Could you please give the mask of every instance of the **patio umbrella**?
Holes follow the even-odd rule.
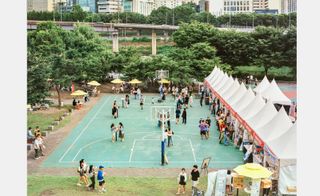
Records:
[[[136,79],[134,79],[128,82],[131,84],[139,84],[143,82]]]
[[[158,82],[160,83],[167,84],[171,82],[165,79],[162,79]]]
[[[246,164],[237,166],[234,170],[234,171],[238,173],[238,175],[244,176],[247,177],[254,179],[267,178],[271,176],[272,174],[272,172],[268,170],[268,169],[264,167],[259,164],[253,163],[248,163]]]
[[[111,81],[111,83],[118,84],[120,84],[124,82],[125,81],[123,81],[119,79],[115,79]]]
[[[87,93],[81,90],[78,90],[76,91],[72,93],[71,92],[71,96],[83,96],[87,94]]]
[[[96,81],[91,81],[87,83],[88,85],[95,86],[100,86],[101,84]]]

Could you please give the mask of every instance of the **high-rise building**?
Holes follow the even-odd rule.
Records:
[[[226,14],[231,14],[244,13],[248,13],[253,12],[252,0],[224,0],[223,5],[223,13]]]
[[[162,6],[163,6],[167,7],[171,9],[176,7],[182,5],[183,0],[155,0],[154,5],[154,9],[156,9]]]
[[[126,12],[133,12],[133,0],[123,0],[123,11]]]
[[[97,5],[98,10],[97,8],[98,13],[111,13],[122,12],[122,8],[121,1],[119,0],[98,0]]]
[[[281,9],[281,2],[278,0],[253,0],[253,11],[257,13],[263,13],[276,14],[280,13]]]
[[[55,2],[54,0],[27,0],[27,11],[50,11],[50,12],[54,10],[55,4],[54,6]]]
[[[155,7],[154,4],[155,3],[154,0],[133,0],[133,5],[132,3],[133,10],[132,8],[133,12],[139,13],[146,16],[150,14],[154,8]]]
[[[296,12],[297,10],[297,0],[281,0],[281,13],[287,14],[289,13]]]

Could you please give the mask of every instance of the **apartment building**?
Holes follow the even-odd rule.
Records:
[[[54,10],[54,4],[55,4],[54,0],[27,0],[27,9],[28,13],[30,11],[50,11],[50,12]]]
[[[294,12],[297,12],[297,0],[281,0],[281,13],[286,14]]]
[[[123,6],[122,8],[121,1],[119,0],[98,0],[97,5],[97,9],[98,13],[111,13],[122,12]]]

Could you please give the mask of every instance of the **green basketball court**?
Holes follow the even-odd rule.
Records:
[[[152,97],[158,98],[158,95],[147,95],[145,98],[144,110],[140,109],[139,101],[134,99],[131,95],[129,108],[121,108],[121,99],[125,95],[105,95],[88,113],[83,119],[61,143],[49,157],[43,162],[42,167],[77,167],[79,160],[83,158],[90,164],[98,165],[102,164],[107,167],[159,168],[163,167],[167,168],[192,167],[193,164],[201,165],[203,159],[207,157],[212,157],[209,167],[216,168],[231,168],[243,163],[242,162],[243,153],[231,145],[227,146],[218,143],[218,134],[214,121],[210,130],[210,138],[207,140],[201,140],[199,132],[198,123],[200,118],[206,118],[209,114],[208,106],[200,107],[199,99],[194,99],[193,107],[187,110],[187,125],[180,124],[176,125],[175,121],[171,121],[171,128],[174,132],[173,141],[173,146],[165,149],[170,164],[163,166],[160,165],[161,159],[161,131],[157,124],[157,120],[153,119],[151,110],[152,106],[158,106],[162,105],[175,107],[176,105],[172,97],[168,97],[165,103],[151,103]],[[123,123],[125,132],[125,141],[112,143],[110,127],[111,123],[118,125],[119,121]],[[118,120],[111,117],[111,107],[114,100],[116,100],[120,107]]]

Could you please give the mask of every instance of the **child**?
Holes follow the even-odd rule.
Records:
[[[112,141],[114,144],[116,137],[117,132],[116,134],[117,129],[114,124],[113,122],[111,125]]]
[[[99,193],[106,192],[105,187],[104,189],[105,181],[104,179],[105,173],[103,170],[104,167],[103,166],[99,166],[99,170],[97,175],[97,179],[99,183],[99,190],[100,188],[99,192],[101,192]]]
[[[186,108],[184,108],[182,115],[182,124],[186,124],[186,120],[187,116]]]
[[[89,174],[88,174],[91,181],[91,183],[88,187],[88,190],[92,190],[91,191],[95,190],[95,178],[96,174],[95,169],[92,164],[91,166],[90,164],[89,170]]]
[[[122,143],[124,141],[124,137],[125,135],[123,125],[120,121],[118,128],[119,132],[119,137]]]
[[[84,161],[84,159],[81,159],[79,163],[79,167],[77,171],[78,172],[80,176],[79,181],[77,185],[80,186],[81,186],[81,182],[84,182],[85,185],[88,186],[88,180],[86,175],[87,171],[87,166]]]
[[[187,180],[187,175],[185,171],[185,168],[182,168],[181,172],[179,174],[178,179],[179,185],[178,190],[176,194],[181,194],[181,190],[182,190],[182,194],[185,194],[185,188]]]
[[[143,95],[141,93],[140,100],[140,104],[141,110],[143,110],[143,106],[144,100]]]

